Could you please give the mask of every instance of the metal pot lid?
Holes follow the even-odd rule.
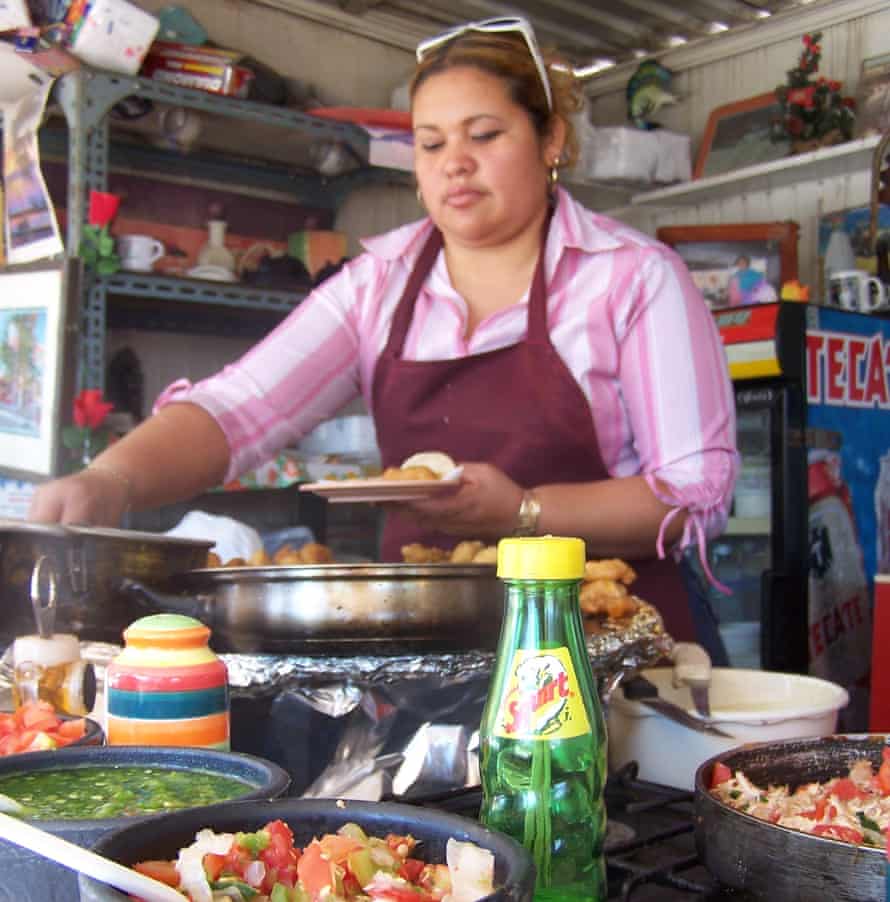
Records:
[[[171,536],[165,534],[113,528],[84,526],[71,524],[51,524],[12,519],[0,518],[0,532],[16,532],[33,536],[63,539],[78,536],[163,544],[168,545],[172,544],[187,547],[195,547],[210,548],[216,541],[212,539],[199,539]]]

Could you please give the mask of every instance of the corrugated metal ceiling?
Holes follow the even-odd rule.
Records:
[[[669,0],[519,0],[508,4],[487,0],[451,0],[446,4],[432,0],[325,0],[341,12],[363,17],[395,20],[412,31],[429,35],[465,21],[519,13],[531,20],[542,46],[556,48],[576,67],[598,66],[607,61],[617,65],[661,53],[670,48],[703,40],[731,29],[754,24],[776,13],[809,4],[810,0]]]

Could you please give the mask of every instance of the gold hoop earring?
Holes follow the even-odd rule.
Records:
[[[422,194],[419,185],[416,190],[416,197],[418,202],[421,207],[424,207],[424,203]]]
[[[549,181],[551,188],[555,187],[557,185],[559,178],[559,168],[560,158],[556,156],[552,161],[549,173]]]

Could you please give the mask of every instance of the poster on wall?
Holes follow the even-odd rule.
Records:
[[[60,437],[64,410],[69,407],[73,384],[73,333],[69,326],[73,314],[71,298],[76,284],[75,268],[71,265],[46,268],[21,268],[0,273],[0,473],[25,478],[48,478],[59,474],[61,450]]]
[[[890,347],[890,322],[878,317],[814,306],[808,310],[806,384],[809,432],[823,437],[819,443],[808,441],[809,542],[809,616],[811,657],[814,673],[851,687],[851,706],[865,704],[871,657],[873,583],[876,572],[890,572],[890,393],[886,362]]]
[[[3,115],[3,149],[4,227],[7,263],[28,263],[61,253],[64,249],[52,203],[41,171],[37,136],[53,81],[45,72],[0,45],[0,109]]]

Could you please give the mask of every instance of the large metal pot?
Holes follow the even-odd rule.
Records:
[[[74,632],[84,639],[119,642],[123,628],[145,612],[129,596],[119,591],[122,578],[128,578],[163,587],[173,575],[204,565],[212,542],[170,537],[160,534],[122,530],[39,524],[13,520],[0,520],[0,638],[8,642],[16,636],[35,632],[37,628],[30,598],[30,583],[35,566],[41,557],[55,576],[56,590],[55,629],[60,632]]]
[[[743,771],[756,785],[787,784],[793,788],[805,782],[822,781],[845,775],[856,760],[868,758],[876,768],[880,763],[887,736],[861,734],[750,744],[718,755],[703,763],[695,775],[695,826],[697,850],[708,870],[726,886],[747,891],[755,899],[777,902],[885,902],[886,862],[884,851],[812,835],[773,824],[735,810],[713,797],[708,790],[714,766],[720,761],[731,769]]]
[[[312,565],[199,569],[178,575],[171,582],[182,594],[159,594],[139,585],[129,585],[130,592],[155,609],[181,612],[199,618],[213,629],[215,649],[239,652],[354,654],[425,652],[495,648],[503,612],[503,590],[492,565],[324,564]]]

